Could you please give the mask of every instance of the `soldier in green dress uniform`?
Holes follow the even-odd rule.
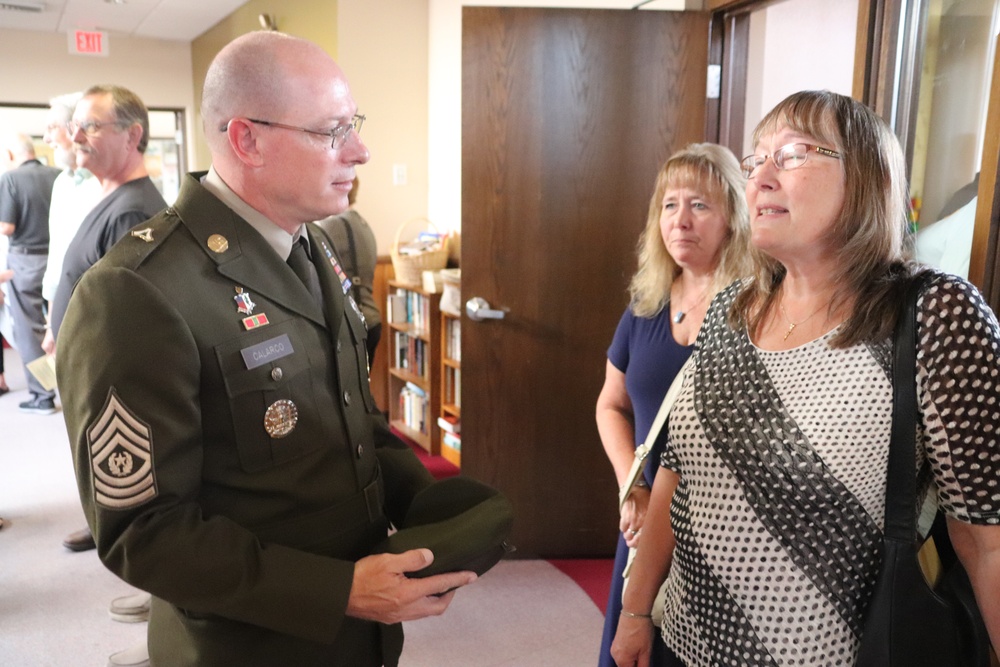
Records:
[[[342,71],[318,45],[275,32],[256,32],[238,38],[219,52],[206,77],[202,113],[213,164],[208,173],[187,175],[175,205],[134,229],[82,278],[72,298],[59,340],[58,373],[82,501],[103,563],[121,578],[153,595],[148,637],[152,665],[313,665],[359,667],[397,664],[402,645],[401,621],[443,613],[458,588],[476,579],[470,571],[410,579],[404,574],[425,568],[434,558],[428,549],[372,556],[372,547],[385,538],[388,524],[404,514],[413,496],[434,481],[406,445],[391,435],[370,394],[366,371],[365,330],[329,238],[311,222],[344,210],[356,168],[370,157],[357,132],[362,122]]]

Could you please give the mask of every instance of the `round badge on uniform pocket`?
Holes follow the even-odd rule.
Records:
[[[298,418],[298,407],[290,400],[286,399],[282,399],[275,402],[268,407],[264,416],[264,428],[271,437],[276,439],[286,437],[293,431],[296,426]]]

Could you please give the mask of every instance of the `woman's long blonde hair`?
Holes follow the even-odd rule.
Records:
[[[761,120],[753,134],[753,143],[783,127],[831,146],[840,153],[845,176],[845,200],[842,210],[823,240],[835,255],[833,282],[837,287],[829,308],[831,313],[853,300],[852,312],[830,343],[835,347],[848,347],[862,341],[882,339],[890,335],[895,322],[901,290],[899,277],[911,272],[904,264],[903,245],[908,212],[908,198],[904,156],[898,141],[886,123],[868,107],[848,97],[827,91],[803,91],[792,95],[781,102]],[[752,266],[752,279],[735,300],[729,315],[731,326],[756,332],[775,305],[786,267],[761,251],[751,248],[748,255]]]
[[[629,285],[632,312],[639,317],[654,317],[668,303],[672,282],[682,271],[667,251],[660,228],[660,218],[665,192],[669,189],[687,187],[704,193],[707,197],[723,203],[728,228],[714,276],[711,294],[748,273],[747,254],[749,235],[748,211],[744,191],[745,182],[737,159],[729,149],[713,143],[700,143],[689,145],[673,154],[660,169],[649,205],[646,225],[638,244],[638,268]]]

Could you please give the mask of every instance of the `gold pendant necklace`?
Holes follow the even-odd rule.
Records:
[[[828,302],[823,304],[806,317],[798,322],[794,322],[788,317],[783,305],[784,304],[779,304],[779,308],[785,320],[788,322],[789,326],[782,339],[784,342],[792,333],[796,327],[804,323],[813,317],[830,303]]]

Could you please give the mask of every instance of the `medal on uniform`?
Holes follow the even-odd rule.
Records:
[[[366,319],[352,295],[346,295],[354,311],[358,316],[367,331],[368,326]]]
[[[247,317],[242,320],[243,325],[247,331],[255,329],[270,324],[265,313],[260,313],[260,314]]]
[[[352,283],[340,265],[336,257],[325,241],[321,241],[322,247],[328,259],[339,279],[341,283],[344,294],[347,295],[352,287]]]
[[[278,439],[286,437],[293,431],[296,426],[298,418],[298,411],[297,407],[291,400],[285,399],[281,399],[271,404],[267,409],[264,416],[264,425],[265,429],[271,438]]]
[[[242,287],[236,285],[235,289],[236,293],[234,300],[236,301],[238,312],[245,315],[252,315],[256,305],[252,300],[249,293],[244,291]]]

